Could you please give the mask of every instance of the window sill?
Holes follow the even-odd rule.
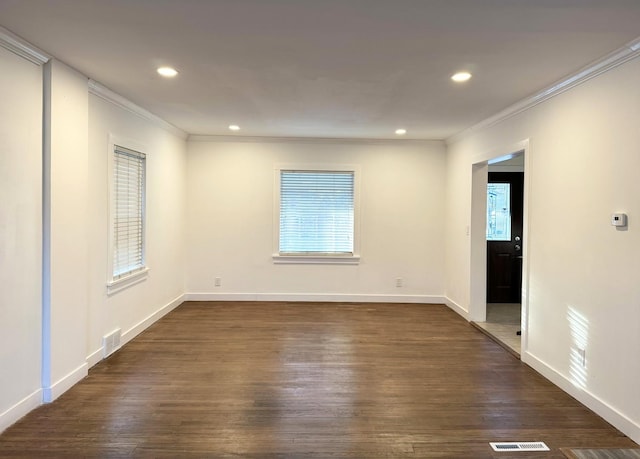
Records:
[[[146,280],[150,268],[146,267],[141,270],[116,280],[111,281],[107,283],[107,295],[111,295],[132,286]]]
[[[347,265],[356,265],[360,263],[360,255],[324,255],[320,254],[316,255],[287,255],[275,254],[272,256],[274,264],[324,264]]]

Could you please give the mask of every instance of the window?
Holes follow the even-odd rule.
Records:
[[[146,273],[145,260],[145,181],[146,159],[145,154],[116,145],[113,146],[112,205],[112,281],[107,285],[111,287],[140,273]]]
[[[278,262],[318,263],[347,262],[357,262],[356,239],[357,205],[356,194],[356,170],[315,170],[279,169],[278,184],[279,207],[277,235],[277,254],[273,258]]]
[[[511,241],[511,217],[510,194],[510,183],[488,183],[487,188],[487,241]]]

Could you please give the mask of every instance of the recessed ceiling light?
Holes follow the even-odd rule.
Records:
[[[157,69],[158,74],[165,77],[174,77],[179,73],[174,68],[170,67],[161,67]]]
[[[472,76],[469,72],[459,72],[450,77],[452,80],[456,82],[464,82],[469,80]]]
[[[233,131],[239,131],[240,129],[241,128],[237,125],[230,125],[228,128]]]
[[[407,130],[403,128],[399,128],[401,129],[397,129],[395,132],[396,135],[405,135],[407,132]]]

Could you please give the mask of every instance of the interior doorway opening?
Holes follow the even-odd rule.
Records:
[[[478,263],[484,263],[482,275],[474,271],[477,296],[476,309],[471,322],[477,327],[519,358],[522,349],[523,309],[523,266],[525,241],[524,208],[524,183],[525,161],[524,150],[501,158],[491,160],[476,169],[474,176],[474,198],[473,213],[475,217],[475,228],[477,233],[483,230],[484,235],[475,238],[475,251],[480,255],[476,257]],[[478,249],[482,243],[482,250]]]

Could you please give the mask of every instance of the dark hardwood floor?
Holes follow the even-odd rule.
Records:
[[[0,457],[75,457],[352,458],[405,457],[452,458],[562,458],[559,447],[632,447],[636,444],[489,339],[443,305],[297,303],[186,303],[158,322],[118,352],[89,371],[89,376],[53,403],[35,410],[0,435]],[[544,441],[553,451],[545,453],[493,453],[489,441]]]

